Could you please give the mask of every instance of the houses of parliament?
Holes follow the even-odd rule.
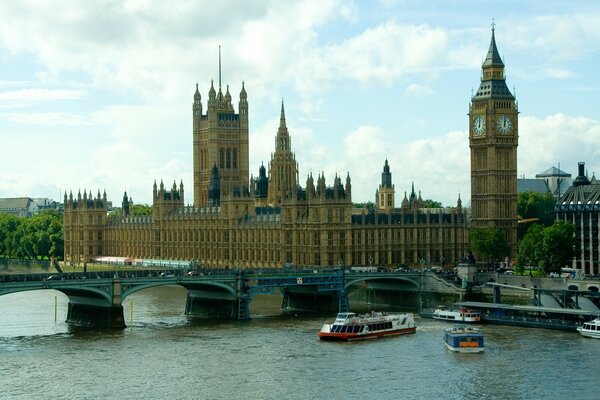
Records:
[[[186,205],[186,191],[183,182],[166,185],[161,181],[153,184],[152,216],[135,216],[130,214],[131,200],[124,194],[121,215],[108,215],[107,193],[64,194],[65,261],[72,263],[88,262],[106,256],[145,260],[170,260],[197,263],[208,268],[281,267],[285,265],[312,266],[382,266],[387,268],[425,263],[456,262],[469,251],[469,228],[493,226],[503,229],[511,246],[516,246],[516,182],[517,112],[515,99],[506,86],[503,63],[497,50],[493,30],[487,57],[483,63],[480,87],[472,98],[469,109],[469,143],[471,150],[471,210],[464,208],[459,195],[455,208],[424,208],[421,194],[412,189],[397,206],[391,170],[387,160],[382,160],[381,181],[376,189],[374,208],[356,208],[352,201],[352,186],[350,174],[327,181],[324,175],[309,175],[301,182],[282,101],[274,149],[268,166],[260,165],[257,177],[250,176],[249,157],[249,106],[247,93],[242,82],[236,113],[228,85],[223,93],[220,76],[217,91],[211,82],[205,109],[197,83],[192,105],[193,185],[193,205]]]

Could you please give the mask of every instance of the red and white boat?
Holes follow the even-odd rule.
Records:
[[[355,313],[346,312],[338,314],[334,322],[324,324],[318,335],[321,340],[343,341],[364,339],[405,334],[416,332],[416,326],[414,320],[413,314],[409,313],[405,314],[388,314],[384,312],[373,312],[359,316]]]

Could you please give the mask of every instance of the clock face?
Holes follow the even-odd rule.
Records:
[[[509,116],[505,115],[503,115],[498,118],[497,123],[497,127],[498,131],[502,134],[507,134],[511,132],[512,130],[512,122]]]
[[[480,136],[484,134],[485,130],[485,120],[483,116],[479,115],[474,118],[473,123],[473,131],[475,136]]]

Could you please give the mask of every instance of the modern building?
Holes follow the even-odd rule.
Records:
[[[192,107],[193,132],[194,206],[186,206],[183,181],[168,188],[162,181],[153,187],[153,214],[149,216],[132,216],[128,211],[130,201],[126,193],[123,199],[122,215],[107,217],[107,193],[93,195],[89,192],[65,195],[65,261],[74,263],[85,262],[104,256],[170,260],[195,261],[207,267],[280,267],[287,264],[321,266],[356,265],[394,266],[431,264],[443,260],[449,263],[457,262],[468,253],[469,215],[459,196],[455,208],[424,208],[421,196],[412,187],[409,195],[405,194],[399,208],[395,206],[395,191],[389,164],[385,160],[374,209],[356,208],[352,202],[352,186],[349,172],[344,179],[336,174],[329,186],[324,174],[308,175],[303,187],[300,182],[296,160],[282,102],[279,127],[275,137],[275,147],[267,169],[261,164],[257,178],[249,176],[248,132],[249,110],[248,97],[243,82],[236,114],[228,88],[222,95],[220,72],[218,94],[211,83],[205,115],[197,84]],[[504,65],[499,56],[493,33],[487,58],[482,67],[483,75],[480,88],[472,99],[469,113],[472,181],[473,226],[497,226],[505,232],[512,249],[516,248],[516,209],[517,205],[516,152],[518,141],[517,106],[504,80]]]
[[[577,236],[580,246],[576,251],[576,255],[573,261],[573,268],[581,269],[583,273],[591,275],[600,275],[600,270],[599,266],[600,260],[600,184],[594,176],[590,179],[585,175],[585,163],[581,161],[578,165],[578,175],[559,200],[555,208],[557,219],[571,222],[575,224]]]
[[[492,37],[487,55],[482,66],[482,73],[480,86],[471,100],[469,111],[469,143],[471,151],[471,209],[472,217],[471,226],[477,228],[495,227],[501,229],[505,235],[512,254],[516,254],[517,246],[517,157],[518,135],[518,109],[516,99],[507,87],[504,70],[505,66],[499,54],[495,41],[494,28],[492,28]]]

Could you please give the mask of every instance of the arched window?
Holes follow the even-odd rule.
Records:
[[[232,167],[233,169],[237,169],[237,149],[234,148],[233,150],[233,154]]]
[[[220,160],[219,165],[220,169],[226,168],[225,167],[225,152],[223,148],[221,148],[220,151]]]
[[[226,151],[226,168],[230,169],[231,167],[231,149],[228,148]]]

